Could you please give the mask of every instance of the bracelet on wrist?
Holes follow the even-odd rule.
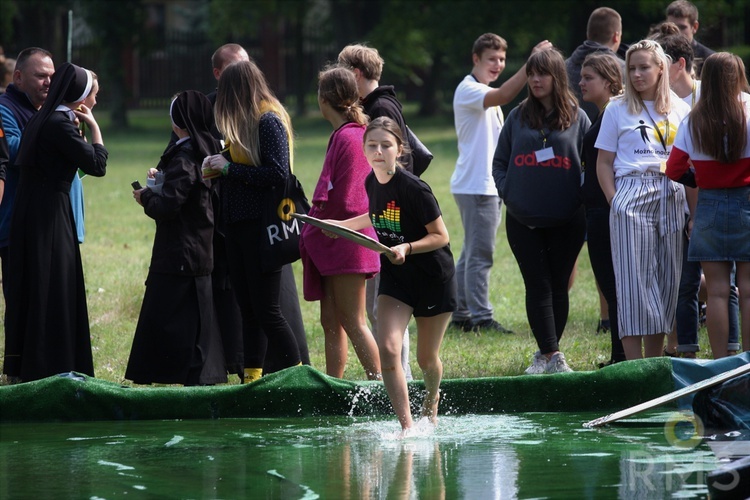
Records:
[[[411,255],[413,250],[412,245],[410,242],[407,242],[408,248],[409,246],[409,252],[405,255]]]

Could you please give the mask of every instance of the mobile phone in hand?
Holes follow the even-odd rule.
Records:
[[[140,190],[143,188],[138,180],[136,180],[131,183],[133,190]]]

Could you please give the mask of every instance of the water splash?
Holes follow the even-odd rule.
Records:
[[[381,440],[385,441],[402,440],[424,440],[434,435],[437,427],[426,417],[422,417],[410,428],[405,430],[387,431],[383,432],[380,436]]]
[[[101,460],[96,461],[99,465],[110,466],[114,467],[119,471],[130,470],[134,470],[135,468],[131,466],[128,466],[123,464],[112,462]]]
[[[275,470],[268,470],[267,473],[280,479],[285,482],[288,482],[295,485],[303,490],[302,500],[314,500],[320,498],[320,495],[314,492],[312,489],[305,485],[293,482],[284,476],[274,469]]]
[[[92,440],[109,439],[120,438],[124,438],[127,436],[120,434],[116,435],[101,436],[89,437],[70,437],[66,439],[69,441],[83,441]]]
[[[358,385],[356,389],[351,394],[351,405],[346,415],[350,417],[354,417],[357,414],[365,413],[368,409],[370,409],[375,402],[376,398],[376,393],[373,391],[371,386]]]
[[[181,442],[184,438],[183,436],[175,435],[175,436],[163,446],[168,447],[170,447]]]

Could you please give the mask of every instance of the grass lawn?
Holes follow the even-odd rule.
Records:
[[[132,199],[130,183],[136,179],[144,183],[147,169],[156,165],[169,137],[170,130],[167,109],[160,111],[133,111],[130,115],[132,129],[126,133],[107,130],[107,113],[101,111],[97,114],[104,128],[104,142],[109,151],[108,174],[103,178],[84,177],[86,220],[86,239],[81,248],[86,282],[95,368],[98,378],[122,383],[143,294],[155,228],[155,224]],[[511,335],[465,333],[448,329],[441,352],[447,378],[519,375],[528,364],[536,346],[526,319],[523,283],[516,263],[509,249],[503,224],[498,232],[496,257],[491,277],[491,300],[495,308],[495,318],[516,332]],[[598,299],[585,245],[579,258],[575,283],[570,294],[570,316],[560,348],[575,371],[596,369],[596,364],[609,358],[609,335],[595,335],[598,318]],[[412,127],[436,157],[423,177],[432,188],[440,204],[451,238],[451,246],[456,260],[460,252],[463,234],[457,208],[449,190],[449,182],[457,154],[454,128],[450,118],[423,120],[409,119]],[[296,138],[295,171],[310,196],[320,171],[331,129],[328,122],[317,116],[294,120]],[[319,323],[319,304],[306,302],[300,297],[313,366],[325,372],[323,333]],[[345,378],[364,379],[364,373],[351,347]],[[415,326],[412,326],[412,367],[416,378],[422,378],[415,359],[416,347]],[[702,358],[710,355],[705,328],[701,332]],[[294,263],[299,288],[301,293],[301,263]],[[4,348],[4,329],[0,335],[0,355]],[[0,304],[0,314],[4,314],[5,302]]]

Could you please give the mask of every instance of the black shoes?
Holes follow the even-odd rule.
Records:
[[[605,368],[605,367],[613,365],[620,362],[625,361],[623,360],[617,360],[610,358],[609,360],[605,362],[601,362],[597,365],[599,369]]]
[[[471,327],[471,331],[476,332],[486,331],[491,332],[506,334],[511,334],[514,332],[504,327],[502,324],[501,324],[493,319],[489,319],[480,321],[472,324]]]
[[[471,320],[467,319],[453,319],[449,324],[449,328],[456,329],[463,332],[467,332],[471,331],[472,327]]]
[[[450,322],[449,327],[464,332],[479,332],[483,331],[507,334],[511,334],[514,333],[493,319],[492,318],[473,323],[470,319],[459,320],[455,319]]]
[[[609,319],[601,319],[598,324],[597,326],[596,333],[598,334],[609,333],[611,329],[611,324]]]

